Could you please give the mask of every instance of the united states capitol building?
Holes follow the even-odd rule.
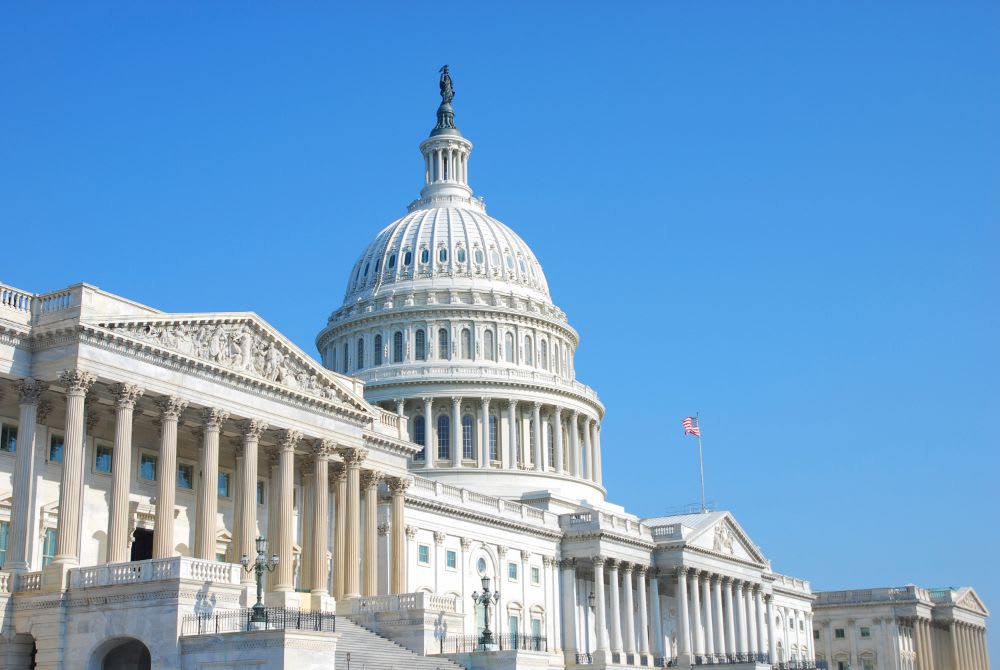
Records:
[[[472,143],[455,127],[451,81],[444,70],[436,127],[421,144],[423,188],[402,217],[378,232],[345,274],[346,294],[317,334],[318,362],[254,313],[167,313],[85,283],[43,294],[0,284],[0,669],[404,668],[428,670],[723,665],[731,668],[988,669],[985,629],[988,611],[972,589],[891,588],[814,594],[807,580],[783,574],[728,511],[641,518],[617,504],[602,482],[602,462],[628,450],[601,438],[605,408],[595,390],[579,380],[574,359],[580,336],[550,294],[542,265],[518,233],[490,216],[470,185]],[[262,608],[255,606],[260,571]]]

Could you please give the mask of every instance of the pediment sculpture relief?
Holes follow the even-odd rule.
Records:
[[[725,553],[730,555],[734,555],[734,536],[732,531],[726,523],[720,523],[715,528],[715,533],[713,546],[713,550],[721,553]]]

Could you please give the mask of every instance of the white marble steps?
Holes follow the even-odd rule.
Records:
[[[441,656],[420,656],[388,639],[377,634],[351,621],[345,617],[338,616],[336,620],[336,630],[339,635],[334,666],[336,670],[348,670],[347,659],[347,652],[351,652],[351,670],[466,670],[461,666]]]

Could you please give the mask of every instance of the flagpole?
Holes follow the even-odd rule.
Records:
[[[704,474],[703,457],[702,442],[700,424],[700,419],[698,413],[696,413],[696,424],[698,427],[698,436],[697,434],[699,449],[700,481],[701,483],[701,512],[706,513],[705,491]]]

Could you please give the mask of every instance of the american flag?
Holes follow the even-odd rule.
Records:
[[[700,437],[700,429],[697,418],[689,416],[682,420],[682,424],[684,431],[684,435],[692,435]]]

